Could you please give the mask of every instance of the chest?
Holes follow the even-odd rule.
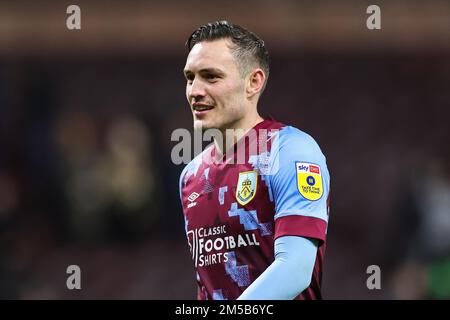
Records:
[[[251,164],[242,164],[238,165],[208,166],[201,166],[196,175],[188,178],[182,189],[183,209],[188,230],[199,228],[224,228],[230,233],[260,229],[262,224],[272,223],[274,213],[273,204],[270,200],[267,183],[257,170]]]

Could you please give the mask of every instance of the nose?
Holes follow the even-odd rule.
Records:
[[[198,101],[202,99],[206,94],[204,85],[200,79],[196,78],[196,80],[195,78],[189,86],[188,84],[188,95],[189,101]]]

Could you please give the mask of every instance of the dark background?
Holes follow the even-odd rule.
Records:
[[[327,299],[450,299],[450,125],[450,4],[445,1],[343,1],[338,4],[332,1],[284,1],[216,2],[80,1],[82,30],[70,31],[66,28],[66,7],[71,4],[58,1],[0,1],[0,299],[194,299],[196,292],[194,270],[186,241],[178,190],[178,177],[183,167],[171,163],[170,152],[175,143],[169,139],[173,129],[192,127],[191,115],[184,95],[185,82],[182,72],[186,56],[184,42],[195,28],[206,22],[224,18],[247,27],[264,39],[271,56],[271,76],[259,107],[260,113],[297,127],[313,136],[326,155],[331,177],[331,207],[322,294]],[[73,264],[81,267],[83,289],[70,291],[66,287],[66,268]],[[382,14],[382,30],[366,29],[366,7],[378,3]],[[381,267],[381,290],[369,290],[366,284],[370,264]]]

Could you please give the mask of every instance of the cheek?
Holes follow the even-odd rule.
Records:
[[[245,111],[245,96],[241,90],[241,88],[234,88],[234,89],[233,93],[228,97],[230,98],[228,102],[230,107],[233,109],[233,113],[236,115],[240,115],[241,114]]]
[[[234,109],[238,109],[242,106],[244,97],[242,85],[234,85],[228,84],[228,85],[222,88],[220,94],[221,99],[222,103],[224,103],[227,108]]]

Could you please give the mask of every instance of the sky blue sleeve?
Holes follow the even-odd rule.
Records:
[[[317,252],[318,245],[316,240],[311,240],[303,237],[291,236],[284,236],[275,240],[275,260],[241,295],[237,300],[292,300],[310,285]]]
[[[275,220],[276,224],[275,237],[289,235],[293,235],[324,240],[328,221],[328,211],[327,200],[330,188],[330,178],[325,157],[316,141],[309,135],[296,128],[288,126],[282,129],[274,141],[270,162],[270,173],[267,179],[270,186],[270,190],[275,206]]]

